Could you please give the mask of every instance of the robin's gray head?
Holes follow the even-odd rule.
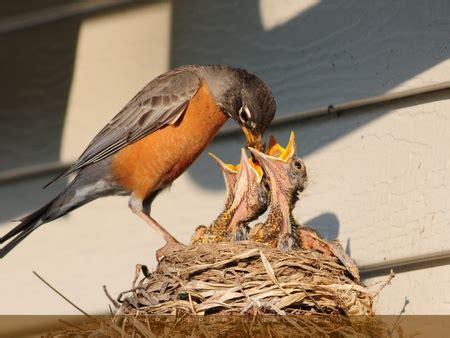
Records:
[[[243,69],[232,68],[223,66],[213,66],[215,88],[213,90],[222,111],[237,122],[243,130],[247,139],[248,145],[258,149],[262,149],[262,135],[270,124],[274,116],[276,108],[276,103],[273,95],[266,83],[256,76]]]
[[[242,80],[242,88],[240,92],[241,103],[238,110],[233,112],[232,116],[242,128],[247,138],[249,146],[255,146],[260,150],[262,145],[261,138],[262,134],[270,124],[274,116],[276,108],[276,103],[270,88],[259,78],[245,71],[240,71],[240,77]]]

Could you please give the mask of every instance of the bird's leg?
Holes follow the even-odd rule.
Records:
[[[155,220],[149,215],[150,209],[150,205],[153,199],[153,198],[144,201],[132,195],[129,201],[129,206],[132,211],[138,216],[151,226],[157,231],[158,231],[168,244],[180,244],[180,242],[174,237]]]

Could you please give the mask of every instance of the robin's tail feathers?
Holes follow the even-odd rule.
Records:
[[[0,259],[4,257],[8,253],[24,239],[33,231],[41,225],[47,222],[45,218],[46,215],[52,206],[54,201],[52,201],[47,204],[41,208],[30,214],[21,219],[21,223],[8,232],[7,234],[0,238],[0,244],[10,240],[7,244],[0,248]]]

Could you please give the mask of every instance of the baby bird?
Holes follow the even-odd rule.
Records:
[[[223,211],[209,227],[203,226],[199,226],[196,230],[191,241],[193,243],[205,243],[218,242],[226,240],[239,241],[247,239],[248,228],[247,224],[258,217],[267,210],[269,194],[269,186],[268,181],[264,178],[262,168],[251,159],[248,158],[244,150],[242,148],[240,164],[235,166],[229,164],[225,164],[215,156],[213,156],[224,174],[225,183],[227,190],[225,207]]]
[[[256,219],[267,210],[269,203],[269,198],[270,186],[267,178],[263,176],[263,171],[260,165],[254,162],[252,158],[249,159],[244,149],[241,149],[241,157],[240,168],[235,189],[235,196],[231,208],[234,212],[227,229],[227,238],[232,241],[241,241],[247,239],[249,230],[248,223]]]
[[[203,225],[197,227],[191,239],[191,244],[200,243],[220,242],[220,236],[223,237],[226,232],[229,223],[230,215],[230,208],[233,202],[235,194],[235,188],[237,179],[237,175],[240,165],[226,164],[218,157],[212,153],[208,153],[215,161],[219,168],[222,172],[226,190],[224,209],[212,223],[210,227]]]
[[[249,148],[259,162],[270,181],[271,198],[270,211],[267,219],[264,224],[259,224],[254,227],[250,233],[250,239],[259,242],[266,242],[282,251],[287,251],[300,248],[301,244],[297,230],[298,226],[293,217],[292,212],[299,197],[299,193],[303,191],[307,182],[307,174],[305,164],[295,153],[295,136],[292,131],[290,137],[287,147],[283,148],[272,136],[268,144],[267,155],[253,148]]]
[[[219,167],[222,171],[223,176],[226,190],[226,196],[224,209],[228,209],[231,205],[234,199],[235,193],[235,187],[237,179],[237,174],[239,170],[240,166],[239,164],[235,165],[225,163],[213,153],[208,153],[208,155],[212,157],[216,162]]]

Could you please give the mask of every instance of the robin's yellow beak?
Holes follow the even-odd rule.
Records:
[[[248,128],[244,125],[242,128],[247,140],[247,146],[259,150],[263,150],[264,146],[261,135],[260,133],[255,134]]]

